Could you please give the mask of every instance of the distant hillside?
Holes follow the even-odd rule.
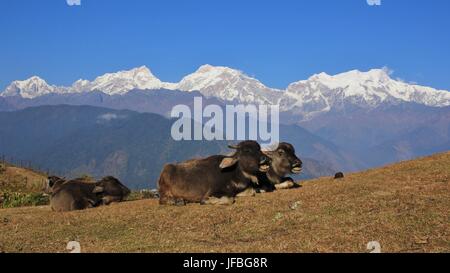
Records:
[[[129,110],[139,112],[146,112],[159,114],[168,117],[173,106],[181,104],[192,106],[194,101],[194,97],[202,97],[201,93],[195,92],[185,92],[173,90],[153,90],[149,92],[141,90],[133,90],[124,95],[109,95],[99,91],[95,91],[88,93],[58,94],[48,94],[33,99],[29,99],[16,96],[12,97],[0,97],[0,111],[5,111],[18,110],[36,106],[55,105],[86,105],[121,110]],[[223,103],[213,98],[208,99],[203,97],[205,104],[217,104],[221,105]]]
[[[13,156],[20,159],[29,161],[43,169],[48,169],[52,172],[69,177],[75,177],[87,174],[98,178],[108,175],[116,176],[132,188],[155,188],[157,179],[164,164],[213,154],[230,153],[225,141],[175,141],[171,138],[170,131],[173,121],[156,114],[135,112],[126,110],[117,110],[88,106],[75,106],[61,105],[59,106],[41,106],[13,112],[0,112],[0,142],[8,145],[0,145],[0,155]],[[297,126],[281,126],[281,139],[293,143],[299,155],[305,159],[305,170],[301,178],[309,178],[333,174],[335,169],[347,164],[346,159],[335,146]]]
[[[353,161],[361,163],[364,168],[369,168],[427,155],[450,150],[450,107],[434,108],[410,103],[392,106],[383,106],[369,111],[365,108],[353,107],[344,108],[338,111],[332,111],[312,120],[299,122],[295,120],[291,120],[314,134],[330,141],[352,156]]]
[[[217,142],[175,142],[170,136],[171,121],[155,114],[141,114],[129,111],[117,111],[109,109],[84,106],[46,106],[26,109],[18,112],[0,113],[0,141],[9,145],[0,147],[0,153],[10,155],[30,161],[54,172],[72,177],[88,174],[98,177],[112,175],[121,178],[131,187],[136,188],[154,187],[158,175],[164,163],[169,162],[180,161],[193,156],[200,156],[223,151],[225,145]]]
[[[380,242],[381,252],[450,252],[449,216],[450,212],[450,152],[348,175],[340,181],[327,177],[304,182],[301,188],[259,195],[255,197],[239,198],[233,206],[203,206],[195,203],[184,207],[159,206],[156,200],[148,200],[129,202],[83,211],[58,214],[50,211],[49,207],[7,209],[0,210],[0,219],[4,220],[0,228],[0,251],[11,252],[65,252],[68,241],[76,240],[81,243],[81,252],[368,252],[367,243],[373,241]],[[106,229],[109,236],[104,236]]]

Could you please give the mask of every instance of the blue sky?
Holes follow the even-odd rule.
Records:
[[[132,0],[81,0],[81,6],[68,6],[65,0],[32,1],[28,0],[1,0],[0,8],[0,91],[14,79],[24,79],[34,75],[41,76],[51,84],[66,85],[80,78],[91,79],[101,74],[146,65],[163,81],[179,81],[181,77],[196,70],[202,64],[224,65],[239,69],[257,78],[270,87],[284,88],[290,83],[323,71],[332,74],[354,69],[365,70],[387,66],[394,71],[394,77],[450,91],[450,0],[381,0],[381,6],[369,6],[365,0],[295,0],[291,1],[237,0],[166,0],[162,1]]]

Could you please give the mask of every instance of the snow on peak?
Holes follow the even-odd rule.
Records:
[[[150,70],[145,66],[141,66],[130,70],[126,70],[113,73],[107,73],[98,77],[93,82],[86,80],[80,79],[75,82],[69,87],[60,87],[48,85],[45,81],[38,77],[34,76],[24,81],[15,81],[8,86],[5,91],[1,93],[1,96],[20,96],[24,98],[33,98],[52,93],[78,93],[96,91],[100,91],[110,95],[122,95],[134,89],[145,90],[151,90],[155,89],[168,88],[174,85],[169,83],[164,83],[154,76]]]
[[[146,90],[157,89],[162,88],[163,84],[158,78],[157,79],[145,65],[140,67],[125,71],[121,71],[114,73],[108,73],[98,77],[92,82],[86,85],[89,91],[95,91],[93,90],[101,91],[107,94],[113,95],[118,94],[124,94],[131,90],[135,89]]]
[[[279,90],[268,88],[256,79],[248,76],[238,70],[227,67],[221,66],[203,65],[195,72],[183,78],[175,88],[184,91],[199,91],[207,97],[215,97],[227,101],[232,101],[236,100],[242,102],[251,103],[276,103],[279,95],[274,92]]]
[[[358,86],[362,84],[372,83],[377,84],[383,83],[391,80],[389,75],[387,69],[383,68],[384,69],[373,69],[367,72],[362,72],[358,70],[353,70],[332,76],[327,74],[323,72],[319,74],[315,74],[306,81],[300,81],[305,82],[309,81],[324,85],[331,88],[345,88]]]
[[[1,94],[1,96],[20,96],[24,98],[28,98],[30,99],[47,94],[55,92],[56,87],[48,85],[46,81],[37,76],[33,76],[26,80],[12,82]]]
[[[191,74],[185,77],[178,83],[177,88],[184,91],[200,91],[217,85],[224,81],[233,81],[238,80],[238,78],[241,74],[239,71],[224,67],[216,67],[209,65],[202,65],[198,70]]]
[[[72,84],[71,89],[70,87],[71,92],[76,93],[84,92],[89,90],[89,86],[90,82],[87,80],[80,79],[78,80]]]
[[[214,66],[207,64],[204,65],[200,66],[196,72],[194,73],[226,73],[231,74],[236,76],[241,75],[244,73],[238,70],[223,66]]]
[[[362,72],[358,70],[354,70],[338,74],[332,76],[325,73],[316,74],[312,76],[307,80],[300,81],[292,84],[287,88],[287,95],[297,101],[290,107],[301,107],[315,105],[315,109],[319,111],[328,111],[337,105],[342,105],[345,101],[364,107],[376,107],[382,103],[389,102],[412,102],[429,106],[440,107],[450,105],[450,92],[438,90],[431,88],[409,84],[401,81],[395,80],[390,77],[391,71],[387,68],[373,69],[366,72]]]

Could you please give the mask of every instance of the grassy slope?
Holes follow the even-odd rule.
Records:
[[[0,166],[1,169],[0,174],[0,191],[11,191],[28,193],[33,192],[41,192],[45,187],[47,180],[47,175],[33,171],[28,169],[16,167],[11,165],[5,165],[2,163],[0,163],[3,166]]]
[[[50,211],[49,207],[35,207],[0,210],[0,250],[8,252],[65,252],[67,241],[76,240],[80,242],[83,252],[187,252],[363,252],[367,252],[366,245],[369,241],[380,241],[383,252],[450,252],[450,152],[351,175],[342,180],[336,181],[329,178],[317,179],[304,184],[298,189],[258,195],[253,198],[239,199],[235,205],[226,207],[202,206],[194,204],[184,207],[171,207],[159,206],[156,200],[147,200],[128,202],[90,210],[58,214]]]

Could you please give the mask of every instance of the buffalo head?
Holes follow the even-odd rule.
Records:
[[[284,143],[279,143],[278,147],[274,150],[270,151],[263,151],[267,156],[271,158],[272,162],[271,166],[274,172],[281,177],[289,173],[298,174],[302,171],[302,161],[296,156],[294,147],[291,144],[282,142]]]
[[[223,169],[229,168],[234,166],[238,166],[242,171],[248,174],[255,175],[259,172],[267,172],[270,168],[270,159],[262,153],[260,145],[255,141],[244,141],[236,145],[230,145],[229,148],[236,150],[233,155],[225,157],[220,164],[220,168]]]
[[[111,176],[108,176],[99,181],[95,183],[95,187],[93,191],[96,194],[102,199],[103,204],[107,205],[113,202],[119,202],[123,200],[127,196],[130,194],[130,190],[125,186],[117,179]]]

